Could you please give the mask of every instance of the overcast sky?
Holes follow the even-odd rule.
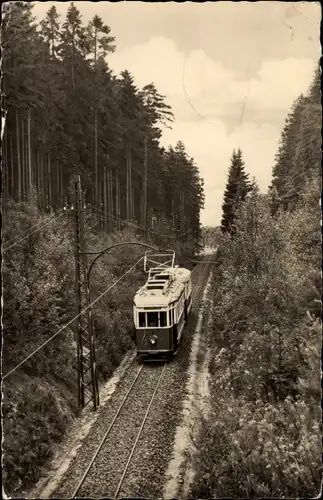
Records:
[[[202,214],[202,224],[217,225],[221,222],[223,194],[232,150],[238,147],[242,149],[247,171],[256,178],[262,191],[265,193],[270,182],[273,163],[285,117],[298,94],[306,92],[312,79],[314,69],[321,54],[319,31],[321,12],[319,2],[278,2],[270,0],[255,2],[236,2],[224,1],[199,3],[187,2],[181,3],[115,2],[75,2],[86,24],[96,13],[110,26],[112,35],[116,37],[117,52],[108,58],[109,65],[117,74],[127,68],[134,76],[138,87],[153,82],[172,107],[176,118],[173,128],[164,132],[162,142],[164,146],[175,145],[178,140],[183,141],[190,156],[194,157],[205,183],[205,209]],[[64,20],[69,3],[60,2],[35,2],[34,13],[38,20],[43,19],[48,9],[54,4]]]

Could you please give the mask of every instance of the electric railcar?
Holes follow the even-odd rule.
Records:
[[[134,308],[133,308],[135,332],[135,341],[138,355],[150,356],[159,354],[158,355],[170,357],[177,351],[182,337],[184,326],[190,312],[192,305],[192,292],[191,273],[188,269],[176,267],[162,267],[152,268],[149,272],[148,280],[144,286],[139,289],[134,298]]]

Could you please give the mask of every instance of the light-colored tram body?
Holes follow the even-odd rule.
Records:
[[[176,352],[181,340],[185,323],[191,310],[192,302],[192,294],[191,273],[189,270],[175,266],[167,268],[152,268],[149,272],[149,276],[145,285],[139,289],[134,298],[134,313],[135,339],[137,350],[137,354],[144,355],[151,355],[155,354],[166,355],[171,355]]]

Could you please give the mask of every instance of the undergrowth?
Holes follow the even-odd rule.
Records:
[[[214,304],[209,306],[212,319],[208,337],[211,353],[209,414],[201,416],[201,426],[193,459],[195,475],[190,494],[191,498],[207,498],[312,497],[318,494],[321,481],[321,418],[320,356],[322,342],[320,316],[320,249],[318,244],[320,227],[318,209],[313,209],[318,186],[314,184],[306,188],[301,202],[295,212],[271,217],[268,202],[263,196],[257,195],[245,203],[240,212],[234,238],[224,238],[219,249],[220,266],[215,270],[212,296]],[[316,244],[305,245],[309,239]]]
[[[74,247],[74,225],[72,217],[66,213],[59,216],[40,213],[34,205],[8,203],[4,208],[3,244],[4,249],[3,266],[3,375],[8,372],[76,315]],[[63,438],[77,414],[77,386],[75,325],[71,324],[14,373],[3,381],[2,390],[3,435],[3,482],[7,494],[16,495],[33,485],[41,476],[43,467],[48,465],[57,445]],[[107,379],[119,364],[127,350],[133,346],[132,306],[134,293],[145,278],[142,261],[138,266],[97,302],[93,307],[93,319],[96,341],[96,356],[98,376],[101,382]],[[96,262],[91,275],[91,301],[95,299],[127,271],[144,253],[146,248],[134,245],[113,250]],[[132,230],[124,230],[114,234],[94,233],[93,228],[93,217],[89,214],[85,221],[86,248],[92,251],[99,251],[115,243],[145,241],[155,247],[162,243],[145,239]],[[167,228],[162,228],[161,233],[171,234]],[[171,238],[163,244],[171,243]],[[34,232],[41,225],[41,230]],[[22,239],[30,233],[29,238]]]

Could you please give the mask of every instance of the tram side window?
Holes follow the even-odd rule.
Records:
[[[145,313],[143,312],[139,312],[139,327],[146,327],[146,322]]]
[[[158,327],[158,312],[148,312],[147,315],[147,319],[148,327]]]
[[[167,325],[167,315],[166,311],[161,311],[160,314],[160,327],[166,327]]]

